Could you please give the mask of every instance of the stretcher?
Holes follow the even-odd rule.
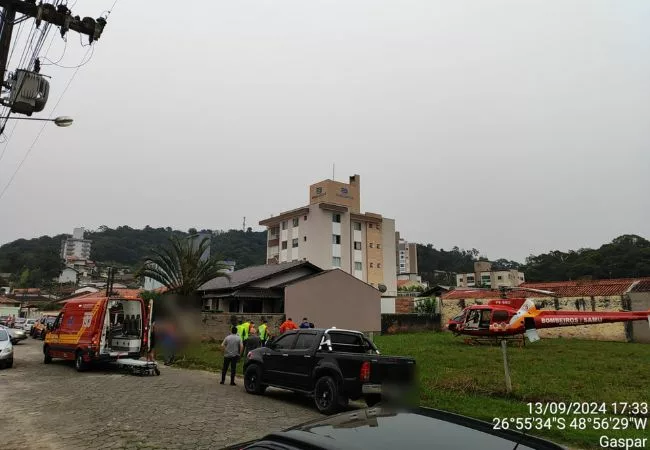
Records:
[[[111,362],[112,365],[116,365],[120,369],[128,371],[134,375],[144,376],[147,375],[153,375],[160,376],[160,371],[156,362],[154,361],[146,361],[137,359],[127,358],[120,358],[116,360]]]

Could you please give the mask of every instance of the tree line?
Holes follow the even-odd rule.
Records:
[[[224,260],[235,260],[237,269],[266,263],[266,232],[258,232],[251,229],[220,231],[190,229],[186,231],[177,230],[167,227],[135,229],[128,226],[120,226],[114,229],[103,226],[96,230],[87,231],[85,237],[92,241],[91,258],[100,267],[110,266],[130,269],[135,272],[154,251],[168,245],[170,236],[187,237],[200,231],[212,234],[210,253]],[[597,249],[584,249],[564,251],[558,250],[543,254],[529,256],[524,263],[501,258],[491,262],[494,269],[518,269],[524,272],[528,281],[557,281],[590,278],[596,279],[650,276],[650,242],[645,238],[635,235],[623,235]],[[55,235],[29,239],[20,239],[0,246],[0,273],[11,273],[8,280],[0,280],[0,285],[12,284],[17,287],[47,287],[59,274],[63,266],[60,256],[62,242],[68,235]],[[455,285],[455,274],[472,272],[474,263],[482,258],[478,249],[467,250],[454,247],[449,250],[435,248],[432,244],[417,244],[419,272],[423,279],[432,284]]]

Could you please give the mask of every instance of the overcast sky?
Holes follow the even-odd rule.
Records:
[[[162,226],[220,229],[241,228],[243,219],[257,230],[259,220],[308,203],[308,184],[331,177],[333,162],[339,182],[356,173],[361,176],[362,209],[396,219],[396,225],[406,239],[445,248],[476,248],[491,259],[504,257],[521,261],[531,253],[599,246],[623,233],[650,236],[650,1],[570,1],[297,0],[239,1],[130,2],[118,0],[90,61],[79,70],[53,115],[74,116],[74,126],[60,129],[49,123],[0,203],[0,243],[47,234],[71,233],[73,227]],[[40,129],[40,123],[19,122],[0,163],[0,191],[19,164]],[[78,66],[87,50],[73,31],[65,48],[58,34],[46,57],[65,66]],[[52,76],[50,99],[44,115],[48,116],[75,70],[43,65],[42,73]],[[78,0],[72,13],[96,18],[114,2]]]

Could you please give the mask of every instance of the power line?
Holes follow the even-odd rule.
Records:
[[[12,183],[20,169],[27,159],[33,149],[48,123],[46,120],[43,125],[18,166],[10,178],[8,182],[0,193],[0,201]],[[67,84],[49,115],[47,119],[50,119],[54,113],[64,95],[67,91],[79,70],[80,67],[77,67],[74,72],[72,76]],[[86,55],[90,50],[88,48]]]

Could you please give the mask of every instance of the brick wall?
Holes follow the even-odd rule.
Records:
[[[540,338],[554,338],[558,337],[610,341],[627,341],[625,322],[617,323],[563,327],[537,330]],[[551,297],[539,298],[530,298],[537,304],[543,304],[542,310],[599,311],[610,311],[615,312],[623,309],[623,296],[598,296],[594,297],[563,297],[556,300]],[[443,327],[447,324],[448,320],[460,314],[463,308],[476,304],[487,304],[487,300],[466,299],[465,301],[442,299],[442,319]]]
[[[381,331],[382,335],[387,334],[393,334],[413,332],[424,331],[440,331],[441,329],[440,315],[410,314],[381,314]]]
[[[414,312],[414,297],[400,297],[398,296],[395,301],[395,314],[409,314]]]
[[[274,336],[279,333],[279,327],[285,319],[284,314],[242,314],[220,313],[204,313],[200,326],[200,333],[202,338],[206,339],[210,338],[220,340],[229,334],[233,321],[236,323],[239,318],[246,320],[253,320],[257,328],[261,322],[261,318],[266,318],[269,331]]]

